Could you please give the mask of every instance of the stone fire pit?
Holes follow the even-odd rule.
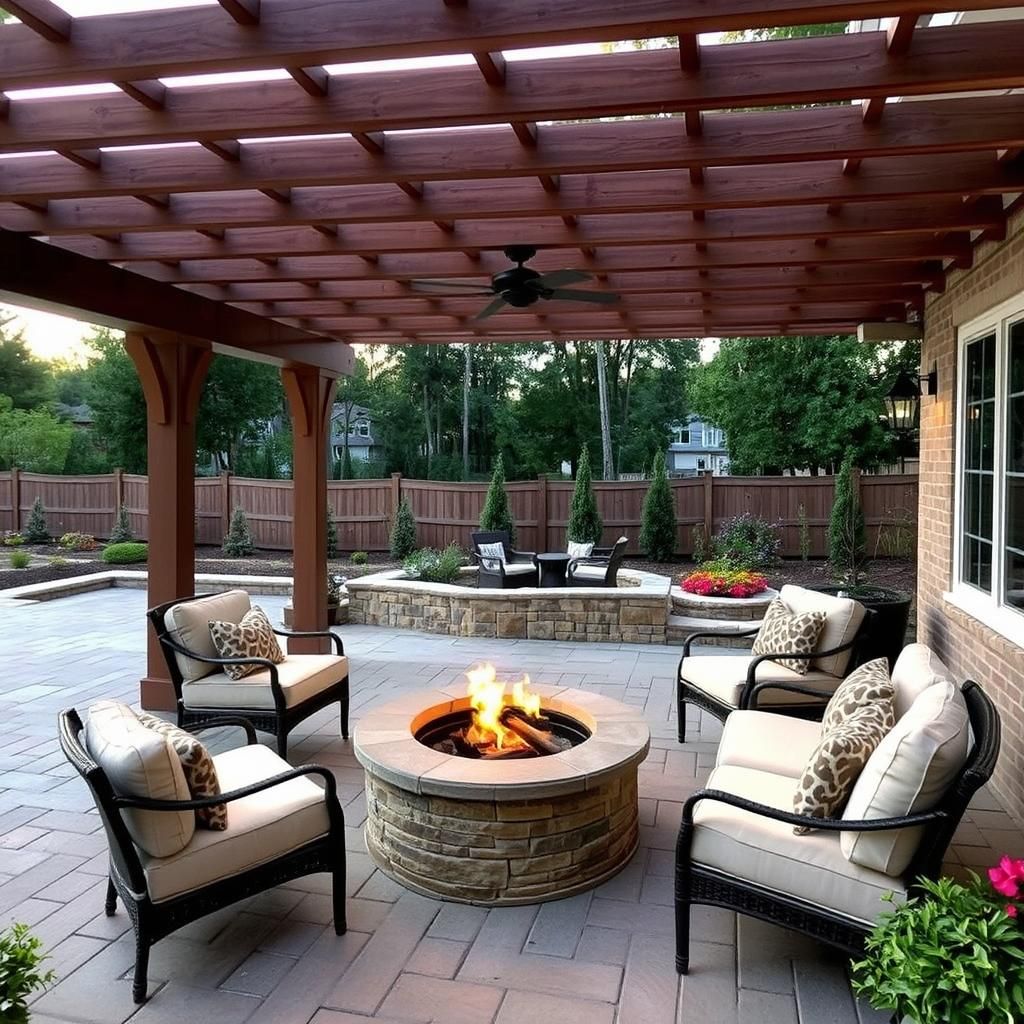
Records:
[[[470,707],[464,686],[455,686],[409,694],[369,712],[354,729],[355,754],[367,773],[366,843],[373,861],[387,874],[410,889],[447,900],[491,906],[527,904],[562,898],[594,887],[619,871],[630,860],[638,844],[637,768],[648,752],[650,733],[636,709],[603,696],[569,688],[533,686],[542,695],[543,707],[579,721],[590,736],[569,751],[521,760],[474,760],[437,751],[416,739],[416,733],[440,717]]]

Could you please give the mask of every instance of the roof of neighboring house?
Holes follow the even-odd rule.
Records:
[[[62,403],[56,403],[54,407],[55,414],[60,418],[79,425],[92,425],[95,419],[93,411],[89,405],[85,403],[74,405]]]

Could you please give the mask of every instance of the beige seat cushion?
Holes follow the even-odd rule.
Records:
[[[812,752],[818,745],[821,735],[820,723],[771,712],[742,710],[730,712],[725,722],[717,753],[716,766],[728,765],[770,772],[791,778],[795,784]]]
[[[904,647],[892,670],[892,679],[895,690],[894,705],[897,721],[901,718],[925,689],[937,682],[947,682],[956,684],[956,678],[936,654],[925,644],[915,643]]]
[[[866,611],[863,605],[854,600],[821,593],[787,583],[780,591],[780,598],[794,612],[824,611],[826,615],[825,625],[818,638],[816,651],[831,650],[853,640],[862,624]],[[839,654],[811,660],[811,668],[839,676],[844,675],[851,656],[850,650]]]
[[[680,668],[680,677],[727,705],[736,707],[745,682],[748,667],[753,659],[752,655],[714,655],[685,657]],[[756,675],[757,682],[780,681],[833,693],[841,680],[837,677],[813,668],[802,675],[775,662],[766,661],[757,666]],[[759,706],[822,703],[829,699],[772,689],[759,692]]]
[[[262,669],[239,680],[232,680],[222,671],[194,681],[183,683],[182,696],[186,708],[253,708],[273,710],[275,706],[271,688],[269,669]],[[313,655],[288,655],[276,669],[288,708],[300,705],[343,679],[349,672],[347,657],[327,654]]]
[[[311,777],[301,777],[230,803],[228,827],[225,831],[197,831],[188,846],[174,855],[162,858],[144,857],[142,861],[151,898],[157,902],[203,887],[269,861],[329,832],[329,819],[322,788]],[[291,765],[260,744],[230,750],[214,757],[215,766],[225,793],[290,770]]]
[[[132,709],[117,701],[107,700],[91,705],[85,735],[86,747],[106,776],[115,793],[122,796],[174,801],[191,799],[181,762],[171,740],[142,724]],[[136,845],[146,853],[155,857],[169,856],[185,848],[196,831],[194,811],[162,811],[130,809],[122,812],[126,827]]]
[[[772,892],[783,894],[860,922],[871,923],[890,906],[881,899],[886,893],[895,891],[898,897],[906,898],[902,884],[886,875],[851,863],[842,854],[838,834],[819,831],[797,836],[790,825],[710,800],[700,802],[695,812],[695,831],[691,854],[694,862],[757,885]],[[792,809],[793,779],[747,768],[720,766],[712,772],[706,788],[718,789],[786,811]]]
[[[506,575],[515,575],[536,574],[536,568],[532,563],[522,562],[514,562],[512,563],[505,563],[503,567]]]
[[[852,821],[899,816],[930,809],[938,803],[965,764],[970,744],[970,722],[965,700],[958,686],[950,682],[939,682],[926,688],[878,746],[867,762],[853,789],[843,817]],[[908,866],[920,840],[921,828],[913,828],[871,833],[842,833],[842,850],[853,863],[898,877]]]
[[[220,657],[210,634],[209,621],[214,620],[240,622],[251,606],[248,594],[242,590],[232,590],[175,605],[165,613],[165,625],[172,640],[202,656],[214,658]],[[178,667],[184,681],[192,681],[211,674],[217,667],[176,653]]]
[[[595,582],[604,582],[607,575],[607,566],[603,565],[580,565],[573,572],[573,579],[578,581]]]

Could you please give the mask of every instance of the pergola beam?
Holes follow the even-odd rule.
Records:
[[[70,39],[73,20],[69,14],[51,0],[5,0],[2,7],[22,22],[30,30],[46,41],[60,44],[67,43]]]

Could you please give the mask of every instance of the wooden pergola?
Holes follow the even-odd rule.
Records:
[[[867,321],[916,322],[928,289],[942,289],[948,268],[969,266],[978,241],[1001,238],[1024,179],[1024,20],[938,23],[937,12],[1010,9],[1021,1],[793,0],[220,0],[205,6],[72,18],[53,0],[0,0],[23,24],[0,25],[0,297],[124,328],[150,407],[151,513],[157,509],[149,589],[154,602],[192,591],[192,419],[211,350],[270,360],[281,366],[295,424],[296,520],[316,527],[295,532],[296,623],[310,629],[324,622],[325,448],[333,379],[350,369],[353,344],[837,333]],[[483,286],[509,263],[501,251],[510,244],[535,246],[535,270],[580,269],[594,276],[580,287],[615,292],[615,304],[545,301],[478,320],[480,296],[419,292],[414,278],[465,279]],[[701,45],[704,32],[880,18],[881,30],[776,41]],[[166,698],[152,651],[147,703]],[[629,43],[666,37],[676,45],[641,49]],[[69,94],[28,91],[100,85]]]

